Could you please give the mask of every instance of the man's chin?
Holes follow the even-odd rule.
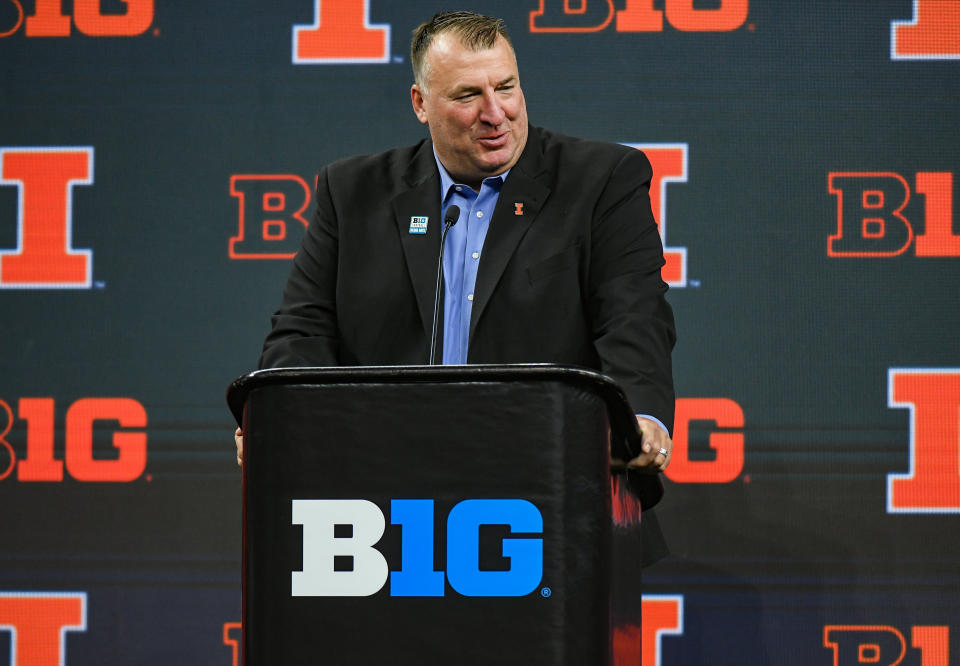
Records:
[[[488,177],[497,175],[509,169],[513,164],[515,155],[514,151],[503,149],[502,150],[488,153],[480,160],[477,163],[478,168]]]

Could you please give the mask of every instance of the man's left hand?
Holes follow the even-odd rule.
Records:
[[[628,462],[627,466],[644,472],[653,473],[663,472],[669,464],[673,443],[668,433],[658,424],[652,420],[637,416],[638,425],[642,435],[642,453]]]

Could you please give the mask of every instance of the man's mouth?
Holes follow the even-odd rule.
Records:
[[[507,142],[509,134],[508,132],[507,132],[485,137],[480,137],[475,141],[486,148],[499,148],[504,146]]]

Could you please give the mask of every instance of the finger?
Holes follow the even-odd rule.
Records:
[[[629,461],[628,467],[651,473],[655,473],[663,471],[669,462],[669,449],[663,446],[660,446],[647,453],[642,454]],[[656,442],[651,442],[651,448],[658,445]]]
[[[238,466],[242,466],[243,441],[243,437],[241,429],[237,428],[235,432],[235,443],[237,455],[237,462]]]
[[[658,449],[656,458],[660,471],[664,471],[669,464],[671,456],[671,451],[672,447],[667,441]]]
[[[656,466],[656,452],[648,452],[637,456],[628,461],[627,466],[634,469],[647,469]]]
[[[638,421],[639,428],[641,435],[641,447],[644,453],[648,453],[654,450],[651,443],[651,438],[647,424],[642,421]]]

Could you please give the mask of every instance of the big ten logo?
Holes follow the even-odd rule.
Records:
[[[292,524],[303,526],[303,570],[292,572],[292,596],[355,597],[375,595],[390,580],[389,595],[396,597],[445,597],[447,581],[454,591],[466,597],[516,597],[528,595],[538,587],[543,573],[543,538],[543,518],[537,507],[524,499],[470,499],[461,501],[450,510],[446,522],[446,573],[434,569],[434,501],[427,499],[393,499],[390,503],[391,524],[401,526],[401,569],[391,572],[383,554],[373,546],[385,535],[385,515],[375,503],[363,499],[319,500],[294,499],[292,503]],[[494,570],[481,565],[481,526],[508,526],[511,535],[502,537],[499,551],[508,563],[506,570]]]
[[[26,15],[20,0],[4,0],[0,5],[0,15],[6,23],[0,25],[0,37],[12,36],[23,24],[26,37],[69,37],[73,24],[81,34],[93,37],[119,37],[139,35],[147,31],[154,19],[154,0],[125,0],[105,3],[100,0],[72,0],[72,18],[68,9],[65,13],[63,0],[35,0],[33,14]],[[115,7],[123,5],[124,11],[103,11],[103,4]]]
[[[823,634],[823,646],[833,653],[833,666],[851,666],[867,664],[875,666],[949,666],[950,662],[949,635],[949,626],[913,626],[910,630],[911,637],[909,647],[905,635],[897,628],[884,625],[826,625]]]
[[[94,149],[90,147],[1,147],[0,152],[0,185],[13,185],[18,188],[16,249],[0,250],[0,288],[90,288],[92,284],[92,250],[78,250],[73,248],[73,190],[75,185],[91,185],[94,181]]]
[[[539,8],[530,13],[530,31],[534,33],[573,33],[602,31],[612,24],[617,32],[660,32],[664,30],[665,21],[676,30],[692,32],[722,32],[735,30],[745,24],[749,11],[749,0],[716,0],[711,7],[697,7],[697,0],[625,0],[621,8],[615,8],[613,0],[540,0]]]
[[[10,632],[10,666],[62,666],[67,663],[66,654],[67,632],[86,632],[87,595],[82,592],[0,592],[0,632]]]
[[[910,414],[909,431],[909,473],[887,474],[887,513],[960,513],[960,368],[889,368],[888,373],[888,408],[907,408]]]
[[[144,472],[147,460],[147,412],[138,401],[128,398],[81,398],[67,408],[63,428],[64,440],[61,459],[57,457],[54,398],[20,398],[16,403],[16,410],[6,401],[0,400],[0,481],[10,478],[22,482],[61,482],[64,478],[64,467],[71,478],[83,482],[129,482],[138,479]],[[19,428],[15,429],[18,420],[24,424],[21,442]]]
[[[913,0],[913,20],[905,21],[897,20],[891,22],[890,58],[894,60],[960,59],[960,0]]]
[[[745,417],[742,409],[738,403],[728,398],[679,398],[676,403],[671,462],[664,473],[670,480],[680,483],[729,483],[739,478],[744,466],[744,433]],[[701,433],[705,428],[708,435],[707,446],[693,446],[692,432]]]
[[[657,222],[663,246],[665,263],[661,270],[662,279],[673,287],[687,287],[687,247],[668,247],[666,243],[667,215],[667,184],[672,183],[686,183],[688,175],[688,144],[682,143],[673,144],[667,143],[626,143],[625,145],[642,150],[650,161],[653,171],[650,187],[651,207]]]
[[[297,64],[353,64],[390,62],[390,24],[370,24],[370,0],[314,0],[313,23],[294,25],[292,36],[292,63]]]
[[[297,175],[277,174],[273,175],[232,175],[230,181],[230,194],[238,200],[238,232],[229,242],[229,256],[233,259],[291,259],[295,255],[308,223],[304,215],[311,200],[310,189],[305,181]]]
[[[890,257],[904,254],[912,244],[917,257],[960,257],[960,235],[953,232],[953,174],[949,172],[918,172],[915,178],[915,192],[922,195],[925,206],[911,205],[912,222],[906,217],[905,210],[912,199],[910,185],[904,176],[891,172],[832,172],[828,178],[828,191],[837,199],[837,233],[828,237],[828,255],[832,257]],[[922,225],[922,233],[916,234],[914,228]]]

